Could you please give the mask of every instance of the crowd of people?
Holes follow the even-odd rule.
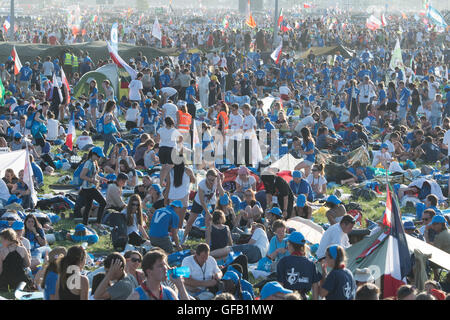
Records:
[[[84,73],[113,62],[113,58],[93,62],[88,53],[66,50],[62,56],[37,57],[15,72],[14,56],[0,64],[0,77],[6,91],[0,121],[0,146],[5,152],[28,149],[35,188],[41,196],[50,176],[69,171],[72,176],[61,176],[60,185],[69,182],[80,191],[52,195],[35,202],[23,173],[8,168],[0,181],[0,200],[4,209],[0,222],[0,290],[9,291],[25,281],[28,291],[41,291],[45,300],[255,300],[381,300],[380,287],[367,269],[348,270],[346,249],[352,246],[349,236],[362,212],[349,207],[336,187],[345,186],[373,193],[382,191],[375,178],[400,175],[412,181],[409,185],[394,183],[393,190],[403,207],[413,204],[415,216],[403,220],[405,232],[450,254],[449,214],[447,200],[450,151],[450,86],[448,76],[450,32],[424,24],[422,17],[390,15],[386,26],[374,31],[337,8],[320,17],[299,17],[294,10],[284,12],[282,29],[273,37],[269,18],[253,29],[241,25],[242,18],[206,11],[207,21],[192,23],[187,15],[175,15],[163,25],[161,41],[152,36],[152,18],[131,13],[119,27],[119,41],[136,45],[180,49],[178,57],[148,58],[140,52],[128,64],[137,74],[128,80],[128,96],[119,96],[108,79],[100,83],[91,79],[87,95],[75,97],[71,91]],[[110,39],[111,20],[82,18],[82,30],[72,28],[65,13],[39,19],[18,19],[18,30],[10,40],[33,44],[41,43],[54,45]],[[398,291],[396,300],[449,300],[450,278],[439,266],[427,264],[428,275],[421,292],[411,285],[412,277]],[[288,219],[313,222],[318,209],[325,214],[322,239],[314,244],[302,233],[288,226]],[[73,231],[55,229],[59,215],[34,210],[59,208],[68,209],[75,226]],[[95,258],[87,248],[110,234],[112,254]],[[278,168],[272,164],[287,154],[295,160],[293,168]],[[264,282],[250,283],[249,271],[265,271]],[[79,133],[72,146],[66,143],[72,121]],[[283,52],[278,63],[269,54],[281,43]],[[338,48],[329,56],[316,53],[324,46]],[[62,239],[75,242],[69,249],[58,245]],[[79,286],[71,286],[69,278],[78,276]],[[395,46],[399,43],[401,63],[391,64],[399,59]],[[371,224],[382,228],[382,219]],[[71,87],[64,85],[63,73]]]

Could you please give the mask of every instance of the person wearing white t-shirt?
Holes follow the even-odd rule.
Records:
[[[299,134],[301,133],[301,129],[305,127],[313,128],[316,122],[316,121],[313,116],[314,115],[309,115],[311,116],[308,116],[299,121],[297,125],[294,130]]]
[[[376,167],[379,163],[380,164],[385,168],[387,169],[389,167],[389,163],[392,159],[392,157],[390,153],[388,151],[389,146],[385,143],[381,144],[381,151],[375,154],[374,157],[372,164],[372,167]]]
[[[4,206],[10,197],[10,193],[8,188],[6,184],[3,179],[0,179],[0,204],[1,202]]]
[[[248,259],[248,263],[252,264],[257,262],[261,259],[266,256],[269,247],[269,243],[265,228],[262,224],[254,223],[252,226],[252,234],[251,238],[247,244],[243,244],[230,246],[212,251],[210,255],[218,259],[226,258],[230,252],[242,252]]]
[[[251,114],[250,109],[250,105],[244,104],[242,108],[244,115],[243,122],[242,126],[244,134],[244,144],[245,164],[247,167],[252,166],[253,162],[252,160],[255,155],[252,154],[252,139],[257,138],[255,137],[257,125],[256,118]]]
[[[237,166],[241,162],[238,156],[240,152],[240,143],[242,138],[242,134],[243,118],[241,114],[239,114],[239,106],[236,104],[231,104],[231,113],[229,116],[229,126],[230,140],[229,146],[233,148],[233,153],[234,159],[233,164]]]
[[[132,103],[131,107],[127,109],[125,117],[126,123],[126,129],[129,130],[136,128],[140,118],[140,110],[137,102],[132,102]]]
[[[284,100],[289,100],[291,95],[291,91],[288,86],[287,86],[285,82],[279,89],[280,95],[280,97]]]
[[[213,288],[218,285],[222,277],[222,273],[218,266],[216,261],[210,254],[210,249],[208,245],[204,243],[202,243],[197,246],[195,254],[184,258],[181,265],[188,267],[190,271],[190,276],[184,279],[186,290],[192,295],[196,295],[196,293],[203,291],[208,288]],[[213,293],[207,291],[202,293],[197,297],[201,300],[208,300],[215,296]]]
[[[142,89],[143,91],[143,85],[141,80],[143,76],[143,74],[142,73],[138,73],[136,79],[132,80],[129,85],[129,100],[134,101],[140,101],[142,100],[144,95]]]
[[[53,113],[49,112],[47,124],[47,130],[48,130],[47,134],[46,139],[50,141],[54,141],[58,138],[59,130],[59,121],[54,119],[54,117]]]
[[[81,136],[78,137],[76,141],[76,144],[79,150],[86,151],[88,151],[91,147],[95,146],[94,145],[92,138],[89,135],[87,131],[83,131]]]
[[[170,100],[162,106],[163,114],[163,119],[165,119],[167,117],[171,117],[175,124],[176,127],[177,123],[177,115],[178,109],[176,105],[174,104],[170,101]]]

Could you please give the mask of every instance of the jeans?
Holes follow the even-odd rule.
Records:
[[[441,122],[441,117],[431,116],[430,118],[433,130],[436,126],[439,126]]]
[[[110,144],[114,145],[118,143],[117,142],[116,138],[113,133],[108,133],[110,134],[104,134],[104,144],[103,151],[106,156],[108,154],[108,150],[110,146]]]

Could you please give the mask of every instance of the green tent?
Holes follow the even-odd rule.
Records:
[[[73,90],[73,96],[77,98],[82,95],[88,95],[89,85],[92,80],[96,80],[99,92],[100,93],[105,94],[102,86],[102,82],[107,79],[110,81],[113,88],[116,96],[118,96],[119,84],[119,78],[118,69],[115,64],[108,64],[93,71],[88,72],[82,76]]]

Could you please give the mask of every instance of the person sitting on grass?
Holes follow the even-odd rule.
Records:
[[[301,194],[297,197],[296,205],[294,208],[294,216],[297,216],[306,219],[311,219],[312,215],[312,210],[311,206],[307,204],[306,198],[305,195]]]
[[[351,178],[347,179],[343,179],[341,182],[342,185],[351,185],[355,184],[360,183],[367,180],[367,177],[366,177],[364,168],[361,167],[359,162],[355,162],[352,167],[351,167],[345,172],[351,176]]]
[[[11,190],[11,194],[15,194],[18,198],[22,200],[22,207],[25,209],[31,209],[35,206],[32,202],[31,196],[31,192],[28,187],[26,183],[24,181],[24,171],[23,169],[19,171],[19,177],[18,181],[14,184]]]

